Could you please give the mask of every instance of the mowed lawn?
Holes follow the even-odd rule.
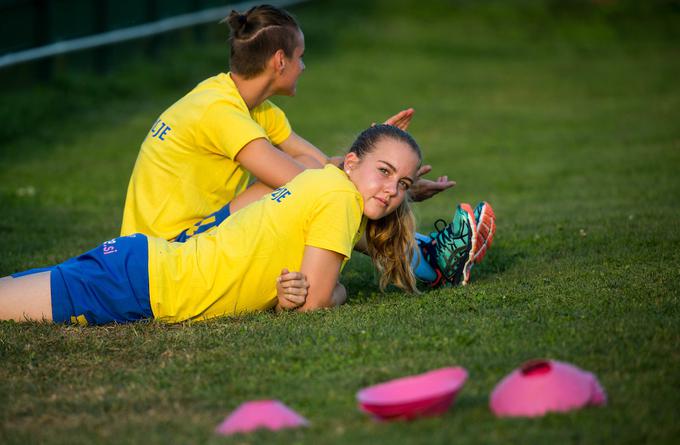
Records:
[[[351,299],[341,308],[307,314],[263,314],[171,326],[154,323],[86,328],[0,322],[0,443],[274,443],[343,444],[674,443],[680,436],[680,24],[677,2],[578,1],[572,2],[312,1],[292,8],[306,32],[306,68],[295,99],[279,99],[295,130],[331,154],[340,154],[362,128],[410,105],[417,110],[411,129],[437,175],[448,175],[459,183],[455,189],[415,206],[421,231],[429,232],[436,218],[449,219],[457,202],[491,201],[499,221],[495,242],[484,263],[474,270],[472,285],[407,295],[392,288],[380,294],[369,260],[356,255],[343,274]],[[141,141],[157,115],[199,81],[226,68],[225,28],[222,34],[212,30],[202,44],[168,44],[157,59],[121,64],[104,78],[70,69],[43,86],[4,88],[0,108],[0,275],[62,261],[118,235],[127,184]],[[533,419],[498,419],[489,412],[488,397],[497,381],[525,361],[542,357],[568,361],[595,373],[607,391],[609,406]],[[364,386],[445,366],[464,366],[471,376],[451,409],[444,416],[408,422],[378,423],[358,411],[354,394]],[[214,436],[213,429],[232,410],[247,400],[277,398],[309,419],[310,428],[229,438]]]

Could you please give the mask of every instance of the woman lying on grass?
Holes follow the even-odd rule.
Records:
[[[236,212],[214,230],[178,243],[138,234],[113,239],[86,253],[55,266],[31,270],[0,279],[0,319],[25,320],[50,320],[56,323],[97,324],[120,323],[153,318],[170,323],[233,315],[273,308],[307,310],[336,306],[346,301],[346,290],[338,281],[342,266],[363,234],[361,250],[368,253],[381,274],[381,287],[391,283],[410,292],[415,291],[415,279],[410,266],[414,240],[414,220],[405,197],[410,186],[416,181],[421,155],[418,145],[408,133],[390,125],[377,125],[361,133],[344,159],[341,169],[332,165],[305,171],[284,186]]]

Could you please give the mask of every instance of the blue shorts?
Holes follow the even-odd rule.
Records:
[[[50,282],[51,286],[52,315],[54,323],[92,324],[125,323],[154,317],[150,305],[148,267],[148,250],[147,237],[141,234],[136,234],[110,240],[88,252],[55,266],[31,270],[11,275],[16,278],[22,276],[47,271],[51,272]]]

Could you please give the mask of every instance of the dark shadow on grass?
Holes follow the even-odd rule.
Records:
[[[389,299],[391,295],[403,294],[402,290],[389,285],[384,292],[380,291],[377,278],[377,274],[367,256],[360,254],[354,254],[351,261],[343,272],[341,280],[348,292],[348,303],[355,304],[372,303]],[[482,263],[473,268],[471,281],[474,283],[487,281],[495,277],[499,277],[514,267],[516,263],[527,256],[526,252],[501,245],[493,246],[488,252]],[[419,282],[419,290],[424,294],[436,291]]]
[[[516,249],[512,249],[502,245],[496,246],[495,244],[487,253],[482,263],[474,266],[472,273],[472,281],[476,282],[485,281],[495,276],[499,276],[513,268],[518,261],[526,257],[526,252]]]

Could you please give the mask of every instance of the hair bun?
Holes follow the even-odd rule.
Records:
[[[247,25],[248,19],[246,14],[242,14],[234,10],[232,10],[228,17],[227,17],[221,22],[227,22],[232,31],[233,36],[239,36],[244,30]]]

